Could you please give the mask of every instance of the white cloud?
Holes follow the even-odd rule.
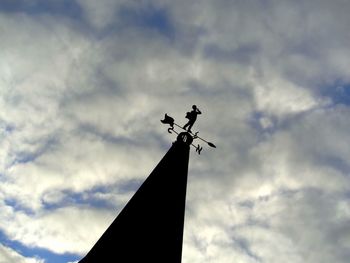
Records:
[[[44,263],[45,261],[41,259],[30,258],[24,257],[17,252],[10,248],[0,244],[0,262],[3,263]]]
[[[294,114],[306,111],[320,106],[322,102],[313,97],[310,91],[294,85],[288,81],[274,78],[273,75],[265,78],[254,81],[255,87],[256,108],[260,111],[265,112],[270,115],[276,115],[279,117],[282,115],[290,114]]]
[[[1,206],[1,223],[0,228],[10,239],[17,240],[29,247],[37,247],[44,248],[56,253],[63,253],[67,252],[83,254],[94,244],[113,220],[114,215],[117,211],[109,211],[105,209],[90,209],[82,207],[68,207],[45,211],[39,213],[33,216],[20,211],[16,211],[7,206]]]
[[[109,192],[98,191],[97,187],[118,186],[130,181],[142,181],[161,158],[173,140],[159,121],[167,111],[180,125],[185,121],[184,113],[195,103],[203,112],[195,126],[202,136],[219,146],[215,150],[205,148],[201,156],[191,153],[184,251],[184,262],[272,262],[346,262],[349,243],[344,225],[349,221],[349,203],[345,194],[349,187],[349,147],[348,106],[333,106],[331,98],[325,97],[320,88],[349,80],[348,45],[349,5],[342,1],[310,1],[306,3],[267,1],[259,3],[250,1],[230,3],[226,1],[179,1],[131,3],[107,0],[102,2],[79,1],[90,27],[84,29],[57,17],[41,16],[34,18],[27,14],[0,14],[1,33],[0,60],[0,198],[16,204],[16,208],[3,204],[1,208],[0,226],[8,237],[31,247],[42,247],[58,253],[71,252],[82,254],[88,250],[117,213],[76,204],[70,195],[79,194],[85,200],[102,200],[120,209],[131,195],[114,189]],[[174,28],[174,40],[155,31],[131,25],[125,28],[117,12],[124,4],[141,12],[149,4],[164,10]],[[257,113],[258,128],[251,124]],[[46,211],[45,203],[55,207]],[[119,26],[108,32],[109,25]]]

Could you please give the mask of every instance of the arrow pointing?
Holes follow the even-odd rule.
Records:
[[[197,138],[203,141],[204,142],[205,142],[211,147],[216,148],[216,147],[212,142],[208,142],[208,141],[198,136],[198,132],[197,131],[194,135],[193,133],[188,131],[189,133],[193,135],[193,139],[196,139]],[[186,131],[185,129],[176,123],[174,121],[173,124],[182,129]]]

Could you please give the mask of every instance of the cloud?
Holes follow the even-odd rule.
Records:
[[[173,139],[159,121],[167,111],[180,125],[185,122],[184,113],[195,103],[203,112],[194,127],[203,137],[219,146],[214,150],[205,147],[200,157],[191,152],[185,231],[184,262],[229,262],[233,259],[242,262],[346,262],[349,243],[345,227],[349,219],[349,150],[348,105],[335,99],[340,93],[334,87],[346,90],[349,82],[348,45],[349,5],[341,1],[278,2],[274,1],[255,2],[195,1],[107,1],[77,1],[74,9],[80,15],[72,16],[60,11],[65,7],[44,8],[34,14],[25,6],[16,11],[7,9],[0,13],[1,34],[0,89],[0,186],[1,208],[0,226],[9,239],[18,241],[30,248],[39,247],[61,254],[69,252],[83,255],[94,243],[170,146]]]
[[[38,213],[34,216],[21,211],[16,211],[8,206],[1,206],[2,213],[1,220],[1,229],[10,239],[19,240],[25,245],[29,247],[36,247],[48,249],[55,253],[62,254],[68,251],[72,253],[76,253],[83,254],[88,248],[92,246],[112,221],[114,213],[112,211],[101,208],[68,207],[45,211]],[[80,222],[79,227],[75,222]]]
[[[102,2],[98,3],[94,1],[83,1],[79,0],[77,1],[84,12],[85,16],[92,26],[98,29],[104,28],[110,24],[115,21],[116,15],[119,8],[127,2],[128,1],[121,1],[103,0]]]
[[[0,262],[12,263],[43,263],[46,261],[33,258],[28,258],[24,257],[17,252],[8,247],[4,246],[0,244]]]

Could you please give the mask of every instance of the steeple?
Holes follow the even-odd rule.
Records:
[[[198,136],[198,132],[193,133],[191,129],[196,120],[197,115],[202,113],[194,104],[191,112],[188,112],[186,116],[190,121],[182,127],[176,123],[174,119],[166,114],[161,122],[164,124],[169,124],[168,133],[177,133],[177,139],[163,158],[130,200],[114,221],[84,258],[78,263],[139,263],[143,262],[160,263],[181,263],[187,182],[189,155],[190,146],[193,146],[199,155],[203,148],[198,144],[197,146],[192,143],[196,139],[206,143],[213,148],[217,148],[214,144]],[[174,125],[182,130],[182,132],[176,131]]]
[[[109,227],[80,263],[139,263],[143,262],[162,263],[181,263],[184,222],[187,179],[188,172],[189,150],[193,140],[192,136],[187,132],[183,132],[178,135],[177,139],[162,159]]]

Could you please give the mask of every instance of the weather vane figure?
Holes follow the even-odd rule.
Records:
[[[201,114],[201,111],[197,108],[196,104],[192,106],[192,110],[191,112],[187,112],[186,117],[189,120],[183,127],[177,124],[173,118],[166,114],[165,113],[164,119],[160,121],[164,124],[169,124],[171,128],[167,128],[169,133],[175,132],[179,136],[183,134],[185,135],[184,138],[187,138],[189,135],[191,139],[189,144],[190,144],[195,148],[197,153],[200,154],[203,148],[198,144],[196,147],[192,142],[194,139],[198,139],[202,141],[207,143],[210,147],[216,148],[216,146],[212,143],[198,136],[198,131],[194,133],[191,130],[193,125],[197,119],[197,115]],[[174,128],[174,125],[181,129],[185,130],[187,132],[180,132],[182,133],[177,132]]]
[[[183,126],[183,130],[184,128],[186,131],[186,127],[188,127],[187,131],[190,133],[192,133],[191,129],[197,118],[197,115],[201,114],[201,111],[196,107],[198,106],[194,105],[192,106],[192,110],[191,112],[187,112],[186,117],[186,118],[190,120]]]

